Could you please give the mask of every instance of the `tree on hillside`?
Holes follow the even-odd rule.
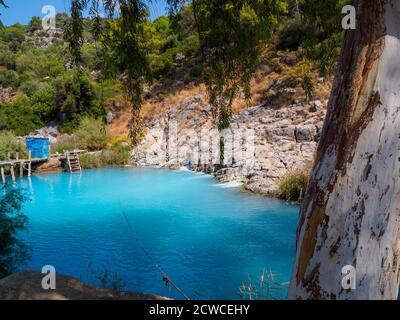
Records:
[[[232,114],[232,102],[243,92],[246,100],[250,102],[250,82],[256,71],[257,66],[260,61],[262,51],[271,39],[273,28],[277,26],[279,16],[287,12],[287,3],[279,0],[259,1],[235,0],[231,1],[223,0],[193,0],[192,5],[196,22],[198,28],[201,45],[205,59],[204,79],[207,86],[211,105],[220,131],[229,127]]]
[[[354,0],[357,13],[357,28],[346,32],[336,77],[332,91],[327,114],[314,166],[301,212],[300,222],[297,233],[297,246],[296,261],[289,291],[289,299],[396,299],[399,291],[400,219],[400,146],[399,133],[400,121],[398,89],[400,85],[400,8],[396,1]],[[342,268],[348,265],[355,267],[356,290],[352,290],[342,286]]]
[[[33,16],[28,25],[28,28],[29,32],[33,32],[42,29],[42,19],[40,17],[36,16]]]
[[[284,0],[253,1],[247,0],[236,1],[216,0],[195,0],[191,2],[201,45],[204,54],[205,66],[204,79],[207,85],[211,104],[220,129],[224,129],[229,126],[233,100],[243,92],[248,101],[250,96],[250,81],[255,71],[264,44],[270,40],[273,27],[277,24],[279,15],[286,12],[288,6]],[[138,143],[143,135],[140,113],[142,102],[142,93],[144,83],[150,80],[151,73],[144,38],[144,25],[148,15],[147,1],[133,0],[104,1],[103,8],[109,18],[105,21],[99,17],[100,7],[99,1],[79,0],[73,0],[71,4],[71,14],[72,18],[67,29],[67,39],[70,44],[70,49],[77,65],[81,62],[81,56],[80,49],[83,43],[83,11],[89,7],[92,17],[95,22],[94,34],[113,52],[112,56],[117,63],[119,72],[123,75],[123,80],[128,97],[132,106],[131,137],[134,145]],[[167,0],[173,13],[179,12],[188,1],[182,0]]]

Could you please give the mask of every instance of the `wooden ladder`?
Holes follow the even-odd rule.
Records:
[[[66,157],[67,161],[68,169],[70,173],[81,172],[82,170],[80,163],[79,157],[77,153],[75,152],[68,152],[70,153],[66,153]]]

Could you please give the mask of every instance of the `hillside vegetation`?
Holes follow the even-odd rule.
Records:
[[[84,40],[80,49],[80,60],[78,65],[67,40],[71,40],[70,27],[73,22],[66,14],[57,14],[57,30],[45,31],[41,29],[41,20],[35,16],[27,26],[18,24],[0,29],[0,128],[21,136],[48,125],[57,126],[61,133],[74,133],[84,118],[98,119],[109,126],[109,133],[127,137],[132,120],[130,95],[126,90],[126,67],[112,45],[105,45],[93,32],[96,26],[95,20],[83,18],[82,33]],[[279,104],[281,99],[326,98],[328,94],[329,80],[334,68],[342,34],[336,27],[337,19],[330,16],[328,10],[337,9],[346,1],[332,2],[331,7],[318,11],[326,13],[327,19],[323,20],[309,7],[319,4],[310,1],[300,1],[300,6],[294,6],[292,1],[282,2],[279,12],[280,17],[269,32],[270,36],[258,50],[260,57],[254,57],[255,69],[249,73],[249,87],[243,83],[232,86],[231,106],[219,106],[220,110],[214,115],[221,126],[222,109],[229,113],[236,112],[248,106],[269,101]],[[140,25],[142,30],[141,41],[149,71],[143,93],[144,102],[141,114],[146,118],[171,107],[180,100],[195,93],[203,93],[208,99],[205,103],[215,100],[213,94],[224,95],[230,88],[218,88],[211,60],[224,64],[220,57],[213,55],[207,45],[217,47],[217,41],[224,41],[222,35],[204,25],[214,14],[208,4],[204,1],[200,18],[196,19],[193,5],[180,7],[169,16],[163,16],[151,21],[144,12]],[[109,23],[111,34],[117,37],[116,24],[119,20],[103,20],[102,24]],[[242,8],[241,14],[252,23],[257,23],[257,17]],[[226,69],[221,77],[231,77],[232,81],[242,81],[242,75],[231,74]],[[296,94],[285,94],[292,87]],[[232,61],[239,57],[232,51]]]

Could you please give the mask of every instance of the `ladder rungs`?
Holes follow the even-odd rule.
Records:
[[[68,166],[69,172],[73,173],[74,172],[80,172],[82,171],[78,154],[74,153],[66,153],[67,164]]]

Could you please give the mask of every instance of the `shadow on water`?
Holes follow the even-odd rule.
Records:
[[[1,188],[0,193],[0,278],[5,277],[17,271],[22,266],[29,261],[31,248],[24,242],[18,238],[17,233],[26,228],[28,222],[28,218],[22,211],[23,205],[28,199],[23,189],[7,184]]]

